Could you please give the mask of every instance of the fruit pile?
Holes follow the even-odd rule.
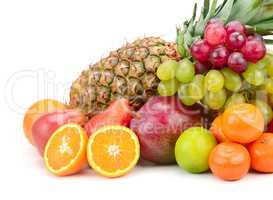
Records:
[[[138,139],[134,132],[127,128],[132,117],[130,108],[126,99],[121,99],[114,102],[103,112],[87,121],[85,116],[81,111],[74,109],[70,109],[65,105],[57,101],[49,99],[44,99],[33,104],[27,111],[24,118],[24,126],[25,134],[28,139],[37,149],[41,156],[43,156],[46,168],[52,173],[58,176],[64,176],[76,173],[85,168],[88,164],[96,171],[104,176],[111,177],[121,176],[131,170],[136,164],[139,158],[140,150]]]
[[[84,70],[71,86],[69,106],[50,99],[41,100],[30,107],[26,113],[24,120],[24,132],[28,139],[43,157],[46,168],[52,173],[59,176],[71,175],[78,172],[88,165],[96,172],[107,177],[116,177],[126,174],[136,165],[140,157],[157,164],[177,164],[190,173],[201,173],[210,169],[214,175],[225,180],[237,180],[246,175],[251,168],[261,173],[273,173],[273,54],[267,50],[266,45],[273,42],[265,36],[273,35],[273,0],[226,0],[218,5],[216,0],[205,0],[199,19],[196,20],[197,4],[195,5],[192,18],[184,23],[182,27],[177,29],[176,43],[168,42],[156,37],[143,38],[110,53],[110,55]]]
[[[232,181],[241,179],[243,177],[252,169],[258,172],[265,173],[273,173],[273,133],[264,133],[264,118],[259,108],[251,104],[241,103],[229,107],[213,121],[210,130],[208,130],[202,127],[191,127],[182,132],[175,145],[175,158],[179,166],[183,169],[191,173],[200,173],[208,171],[210,169],[214,175],[224,180]]]
[[[224,113],[216,118],[212,124],[211,131],[219,143],[211,152],[209,158],[209,166],[213,174],[225,180],[237,180],[246,175],[250,168],[262,173],[273,172],[273,159],[272,155],[273,151],[273,133],[264,133],[264,118],[259,108],[251,104],[242,103],[244,104],[240,104],[234,105],[226,109]]]
[[[180,103],[178,97],[162,97],[158,96],[149,100],[137,113],[133,114],[126,99],[120,99],[115,101],[103,112],[87,121],[81,111],[69,109],[63,104],[54,100],[41,100],[29,108],[25,116],[24,125],[26,135],[30,142],[36,146],[40,154],[44,159],[45,166],[50,172],[58,176],[65,176],[80,172],[87,164],[98,173],[107,177],[117,177],[128,173],[137,163],[141,154],[143,159],[159,164],[172,164],[177,162],[180,167],[191,173],[201,173],[211,169],[213,174],[225,180],[238,180],[247,174],[250,168],[263,173],[273,172],[273,133],[264,133],[265,118],[259,108],[251,104],[243,103],[230,106],[214,120],[209,131],[201,126],[201,107],[187,107]]]

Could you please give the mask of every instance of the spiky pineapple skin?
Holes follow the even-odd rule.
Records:
[[[111,52],[109,56],[102,59],[94,65],[90,65],[88,69],[84,70],[78,78],[72,84],[70,92],[70,107],[80,109],[90,117],[102,111],[114,100],[118,98],[125,98],[129,100],[130,104],[134,110],[138,110],[151,96],[157,95],[157,88],[159,80],[156,76],[156,71],[159,65],[166,60],[169,59],[179,60],[180,58],[174,43],[169,43],[158,37],[147,37],[127,44],[118,50]]]

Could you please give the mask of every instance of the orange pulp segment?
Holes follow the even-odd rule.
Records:
[[[64,176],[73,174],[78,172],[85,166],[87,162],[86,155],[86,148],[88,140],[87,135],[85,131],[79,124],[70,123],[62,126],[56,130],[50,138],[46,146],[44,154],[44,159],[47,169],[54,174],[60,176]]]
[[[140,153],[140,148],[138,139],[134,132],[126,127],[120,126],[106,126],[99,129],[94,133],[90,137],[87,148],[87,156],[90,166],[98,173],[104,176],[109,177],[118,177],[123,175],[129,172],[137,163],[139,159]]]

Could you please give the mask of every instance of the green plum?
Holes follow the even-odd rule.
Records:
[[[216,140],[212,134],[206,129],[201,127],[192,127],[183,132],[178,139],[175,146],[175,157],[177,162],[179,166],[189,172],[194,173],[201,173],[207,171],[209,168],[208,163],[209,155],[211,151],[216,145],[217,144]]]

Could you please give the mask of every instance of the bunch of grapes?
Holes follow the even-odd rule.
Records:
[[[233,21],[225,26],[219,19],[214,19],[209,21],[205,29],[204,38],[193,43],[191,49],[191,54],[192,58],[185,58],[178,62],[169,60],[160,65],[157,71],[157,76],[161,81],[158,87],[158,91],[161,96],[171,96],[177,93],[182,103],[189,106],[199,103],[206,105],[209,109],[219,111],[231,105],[246,102],[251,102],[259,107],[268,123],[273,117],[272,110],[267,102],[268,98],[273,104],[273,56],[269,54],[266,55],[266,48],[262,37],[258,35],[248,35],[245,26],[238,21]]]
[[[260,60],[264,57],[266,53],[266,49],[265,44],[261,36],[257,35],[248,35],[246,27],[238,21],[232,21],[225,26],[224,26],[223,22],[218,19],[213,19],[208,22],[205,28],[204,39],[196,41],[192,45],[191,50],[191,54],[193,58],[198,64],[199,66],[202,65],[206,68],[222,69],[223,67],[227,66],[237,73],[243,73],[246,69],[248,65],[247,62],[251,62],[255,63]]]

